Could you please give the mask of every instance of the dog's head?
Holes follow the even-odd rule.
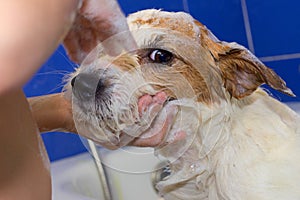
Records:
[[[99,45],[73,75],[69,83],[72,87],[72,95],[74,116],[78,131],[85,135],[111,147],[115,146],[124,145],[148,128],[155,116],[148,115],[142,116],[138,110],[138,99],[145,94],[154,95],[162,91],[166,93],[168,97],[164,105],[170,100],[187,98],[208,106],[227,98],[233,98],[240,99],[250,95],[262,84],[266,83],[273,88],[289,95],[293,95],[291,91],[287,88],[285,82],[270,69],[260,62],[253,54],[243,47],[235,43],[220,42],[206,27],[186,13],[180,12],[176,13],[153,10],[144,10],[128,16],[129,27],[137,43],[138,48],[115,57],[108,56]]]

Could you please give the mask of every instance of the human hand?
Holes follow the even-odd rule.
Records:
[[[166,139],[169,132],[170,132],[178,111],[178,108],[175,106],[170,106],[166,105],[164,109],[161,111],[163,104],[167,98],[166,93],[161,92],[154,96],[145,95],[140,98],[138,104],[138,109],[141,116],[147,109],[151,109],[154,115],[158,115],[153,122],[151,127],[144,132],[138,137],[128,144],[132,146],[147,147],[157,147],[166,145],[183,139],[186,137],[186,133],[182,130],[172,130],[176,132],[172,135],[176,136],[170,141]]]
[[[125,17],[118,5],[116,0],[84,0],[80,9],[77,14],[75,21],[68,34],[64,40],[64,45],[71,60],[77,63],[81,63],[92,50],[101,42],[107,54],[115,56],[119,54],[124,50],[128,51],[135,48],[135,42],[133,38],[128,30],[127,22]],[[105,40],[115,35],[114,39],[109,40],[105,41]]]

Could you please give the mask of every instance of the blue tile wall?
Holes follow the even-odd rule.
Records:
[[[283,95],[267,87],[274,96],[282,101],[300,101],[300,71],[299,73],[300,61],[300,0],[294,0],[285,1],[279,0],[203,0],[199,1],[193,0],[149,0],[145,1],[137,0],[119,0],[122,9],[127,14],[140,10],[154,8],[170,11],[186,11],[190,12],[192,16],[207,26],[220,40],[237,42],[247,47],[252,41],[254,51],[257,56],[263,59],[264,63],[273,69],[283,78],[298,97],[294,98]],[[53,55],[42,67],[29,83],[23,88],[27,96],[33,96],[53,93],[61,91],[62,81],[64,75],[73,71],[75,66],[67,57],[61,45]],[[77,135],[66,133],[46,133],[43,137],[49,156],[52,161],[86,151]],[[250,35],[253,41],[249,40],[246,34],[244,21],[249,22],[251,32]],[[242,5],[246,5],[246,9],[242,10]],[[244,18],[247,10],[248,17]],[[281,55],[288,55],[284,57]]]
[[[200,1],[189,1],[189,10],[191,15],[198,20],[208,27],[220,40],[231,42],[233,41],[248,47],[243,20],[243,17],[240,0],[202,0]]]
[[[119,3],[122,9],[126,15],[127,15],[134,12],[145,9],[159,9],[171,11],[182,11],[185,9],[181,0],[147,0],[143,1],[139,0],[118,0]]]
[[[257,56],[268,56],[284,54],[296,53],[300,53],[300,0],[291,0],[287,1],[277,0],[248,0],[247,5],[249,16],[250,25],[255,48],[255,52]]]

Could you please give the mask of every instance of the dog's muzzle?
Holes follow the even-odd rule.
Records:
[[[70,82],[72,89],[72,96],[73,116],[76,123],[77,130],[83,135],[98,142],[100,144],[107,147],[109,143],[111,148],[125,145],[147,129],[148,129],[155,116],[145,113],[143,118],[139,117],[138,106],[138,98],[143,94],[142,91],[145,85],[147,87],[141,76],[134,76],[133,73],[123,73],[118,69],[112,66],[110,68],[98,69],[94,71],[86,71],[78,73]],[[133,84],[134,80],[136,84]]]

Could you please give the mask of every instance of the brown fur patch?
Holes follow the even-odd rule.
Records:
[[[198,69],[193,66],[178,59],[173,62],[169,66],[163,67],[165,66],[158,67],[153,64],[146,65],[142,67],[142,71],[145,79],[149,82],[156,83],[151,86],[158,91],[164,91],[169,97],[177,99],[180,98],[195,98],[197,101],[205,103],[210,103],[213,99],[211,95],[211,91],[209,89],[209,85],[202,76]]]
[[[133,70],[138,66],[139,66],[138,57],[137,55],[129,54],[126,53],[121,55],[111,62],[120,69],[127,72]]]
[[[194,38],[196,38],[196,34],[194,30],[194,26],[192,24],[188,23],[182,19],[170,18],[167,17],[163,18],[156,18],[154,17],[146,20],[138,19],[132,22],[133,23],[139,25],[137,26],[146,25],[151,25],[151,27],[156,28],[162,28],[180,32],[187,36]]]

